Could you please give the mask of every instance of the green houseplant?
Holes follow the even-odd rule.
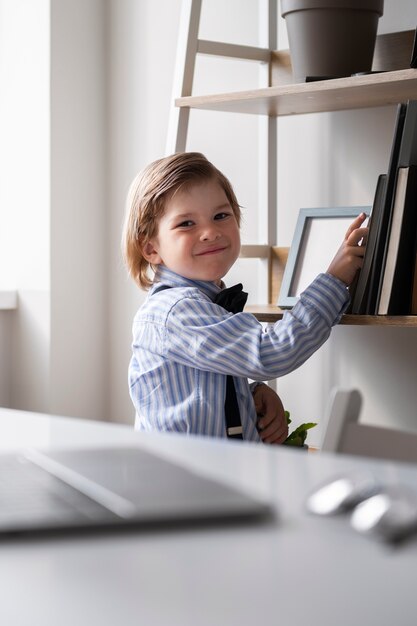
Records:
[[[309,423],[304,423],[299,426],[289,434],[287,438],[282,444],[287,445],[298,447],[306,447],[305,443],[307,436],[309,430],[318,424],[313,422],[307,422]],[[288,411],[285,411],[285,416],[289,425],[291,423],[290,414]]]

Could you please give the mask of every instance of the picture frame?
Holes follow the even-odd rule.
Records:
[[[304,208],[300,209],[284,273],[277,304],[282,309],[290,309],[298,302],[300,293],[310,284],[319,273],[325,272],[341,244],[348,228],[352,221],[362,212],[369,216],[371,210],[371,206],[355,206],[349,207]]]

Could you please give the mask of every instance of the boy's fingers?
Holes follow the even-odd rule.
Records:
[[[276,432],[271,435],[269,437],[265,437],[265,438],[261,437],[264,444],[265,443],[271,444],[274,443],[283,443],[286,439],[288,435],[288,433]]]
[[[281,426],[285,429],[288,429],[288,425],[285,418],[285,415],[281,415],[275,412],[261,414],[258,422],[258,426],[261,430],[265,431],[267,430],[268,434],[274,432],[277,428]]]
[[[365,213],[361,213],[352,223],[349,227],[346,233],[345,238],[347,240],[353,232],[353,231],[357,230],[367,217]]]
[[[275,413],[271,414],[265,413],[264,415],[263,413],[258,423],[259,427],[263,429],[267,428],[274,420],[275,418]]]
[[[287,438],[288,434],[288,425],[281,422],[275,420],[267,427],[262,429],[260,432],[261,439],[266,442],[270,442],[277,439],[283,441]]]
[[[362,239],[366,238],[368,233],[368,229],[366,228],[357,228],[349,235],[346,241],[346,243],[350,246],[358,246]],[[359,246],[362,247],[364,246]]]

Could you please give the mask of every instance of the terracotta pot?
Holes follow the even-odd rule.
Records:
[[[281,0],[281,14],[286,20],[294,82],[303,82],[308,77],[321,77],[334,78],[348,76],[352,74],[371,70],[379,17],[383,14],[383,0]]]

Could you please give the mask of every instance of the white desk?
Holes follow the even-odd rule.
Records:
[[[41,447],[101,444],[132,444],[160,450],[168,457],[177,457],[215,476],[222,476],[254,493],[271,498],[278,508],[277,522],[268,524],[166,532],[71,536],[67,538],[13,540],[0,543],[0,624],[6,626],[267,626],[271,625],[298,626],[305,624],[329,626],[414,626],[417,622],[417,595],[415,582],[417,567],[417,539],[395,550],[358,535],[349,526],[346,518],[320,519],[304,513],[304,500],[307,493],[322,481],[338,473],[363,465],[373,469],[383,480],[417,485],[417,466],[380,462],[259,445],[222,442],[169,435],[145,435],[133,432],[130,428],[0,409],[0,450],[30,445]]]

